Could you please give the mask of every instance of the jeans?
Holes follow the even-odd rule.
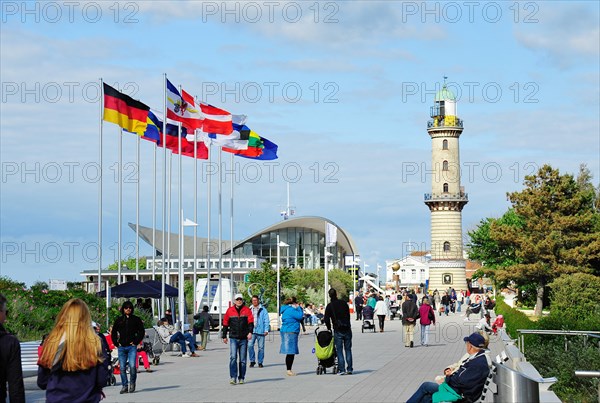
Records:
[[[457,304],[457,312],[461,312],[461,310],[462,302],[458,301]]]
[[[433,394],[438,391],[439,385],[433,382],[423,382],[417,390],[407,401],[407,403],[431,403]]]
[[[421,345],[428,345],[428,344],[429,334],[428,336],[430,325],[425,325],[421,324]]]
[[[201,345],[203,349],[206,349],[208,340],[209,338],[209,331],[204,330],[200,332],[201,340]]]
[[[255,351],[254,347],[256,341],[258,345],[258,364],[262,364],[264,359],[265,335],[259,335],[261,334],[252,333],[252,339],[248,343],[248,351],[250,362],[252,363],[256,362],[255,355]]]
[[[195,353],[195,340],[194,336],[188,333],[183,334],[179,331],[172,335],[170,339],[170,343],[174,343],[176,342],[180,344],[182,354],[186,354],[186,340],[190,345],[190,349],[191,353]]]
[[[352,344],[352,334],[351,330],[345,332],[335,331],[334,334],[334,342],[337,353],[338,361],[338,366],[339,372],[352,372],[353,368],[352,351],[351,352]],[[345,361],[344,358],[344,353],[345,355]]]
[[[230,360],[229,364],[230,378],[235,379],[245,379],[246,367],[246,359],[247,355],[248,339],[233,339],[229,338],[230,352]],[[239,368],[238,365],[238,354],[239,356]]]
[[[126,366],[129,365],[130,378],[130,382],[135,385],[137,376],[136,366],[137,346],[118,346],[118,356],[120,368],[120,374],[122,386],[125,387],[128,385],[128,381],[126,371]]]

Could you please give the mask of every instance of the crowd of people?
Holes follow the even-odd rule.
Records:
[[[122,394],[136,392],[137,365],[145,330],[142,320],[133,313],[137,306],[126,300],[119,309],[121,313],[105,337],[98,324],[93,322],[88,308],[84,301],[74,298],[65,303],[57,317],[53,330],[44,338],[39,357],[38,386],[46,391],[46,401],[98,402],[104,398],[103,388],[108,383],[112,348],[116,348],[119,362]],[[401,312],[405,347],[413,348],[415,326],[420,325],[420,345],[429,347],[429,327],[435,324],[437,315],[461,312],[461,305],[467,305],[465,315],[480,314],[481,318],[476,327],[478,331],[465,338],[466,354],[457,363],[449,365],[435,381],[422,383],[408,402],[455,401],[460,398],[477,399],[489,370],[489,357],[485,357],[489,336],[504,324],[500,314],[492,324],[490,312],[494,309],[494,301],[488,296],[482,297],[476,296],[471,303],[469,294],[452,290],[420,295],[415,292],[405,292],[399,296],[379,295],[373,289],[370,293],[360,294],[353,300],[357,319],[361,320],[364,309],[372,309],[379,321],[379,331],[383,332],[386,318],[392,315],[392,306]],[[353,375],[352,336],[351,316],[348,302],[338,299],[336,289],[329,289],[329,304],[325,307],[299,303],[295,297],[290,297],[281,305],[280,354],[284,355],[287,376],[295,376],[293,369],[294,357],[299,354],[298,340],[301,329],[304,325],[324,324],[333,335],[339,375]],[[261,305],[259,296],[252,296],[250,305],[246,307],[243,294],[235,294],[233,303],[224,315],[221,328],[221,339],[230,348],[229,365],[230,385],[245,384],[247,359],[252,367],[264,368],[265,340],[271,329],[268,311]],[[8,395],[11,402],[24,402],[24,392],[20,361],[20,349],[18,341],[3,328],[7,313],[7,300],[0,294],[0,398],[3,402]],[[205,349],[211,327],[211,319],[206,306],[195,316],[194,333],[182,332],[174,328],[172,312],[167,310],[155,329],[162,342],[179,344],[182,357],[197,357],[195,351]],[[146,356],[144,367],[151,372]],[[201,337],[200,345],[196,339],[196,335]],[[456,312],[451,308],[456,303]]]

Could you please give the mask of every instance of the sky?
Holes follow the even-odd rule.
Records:
[[[434,95],[445,82],[458,98],[458,115],[465,123],[460,139],[461,179],[470,200],[463,210],[463,237],[485,217],[499,217],[510,207],[505,193],[522,190],[524,178],[545,164],[574,175],[585,162],[598,184],[600,177],[599,3],[588,1],[473,2],[327,1],[206,1],[38,2],[4,1],[0,3],[0,109],[0,275],[30,284],[53,279],[80,281],[80,271],[97,269],[100,105],[99,78],[156,109],[162,109],[163,76],[201,100],[248,117],[247,126],[279,145],[279,159],[269,164],[235,157],[234,212],[234,239],[243,239],[281,220],[280,212],[286,207],[286,181],[297,216],[321,216],[330,219],[350,234],[370,272],[387,259],[403,257],[409,249],[428,250],[430,240],[430,214],[422,199],[431,189],[431,140],[426,130]],[[126,224],[136,222],[136,181],[140,183],[140,225],[153,226],[154,146],[147,141],[140,145],[140,164],[136,164],[136,136],[123,135],[123,166],[122,257],[135,256],[135,234]],[[103,266],[116,261],[118,245],[118,159],[119,129],[111,123],[103,123],[102,208]],[[212,175],[212,238],[217,237],[217,179],[201,160],[198,165],[198,237],[207,234],[207,177]],[[187,157],[182,163],[183,208],[187,217],[194,218],[194,162]],[[229,239],[231,173],[224,171],[223,196],[223,239]],[[177,157],[173,158],[173,189],[179,188]],[[172,195],[173,232],[176,228],[177,191]],[[151,255],[152,248],[140,241],[140,256]],[[162,186],[162,158],[158,158],[158,187]],[[222,157],[231,172],[229,154]]]

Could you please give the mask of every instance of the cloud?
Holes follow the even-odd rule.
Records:
[[[543,55],[545,59],[561,69],[573,68],[581,61],[597,61],[600,51],[600,36],[598,7],[597,3],[579,4],[565,4],[545,2],[536,14],[537,23],[521,23],[516,25],[514,33],[516,40],[524,46]]]

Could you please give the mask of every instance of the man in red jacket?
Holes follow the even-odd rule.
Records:
[[[234,304],[226,312],[223,318],[222,331],[222,338],[224,343],[228,343],[227,333],[229,332],[230,346],[230,360],[229,364],[230,376],[230,384],[235,385],[236,383],[243,384],[245,379],[247,350],[248,342],[252,337],[254,322],[253,314],[249,308],[245,306],[242,294],[236,294],[234,297]],[[239,356],[239,368],[238,365],[238,354]]]

